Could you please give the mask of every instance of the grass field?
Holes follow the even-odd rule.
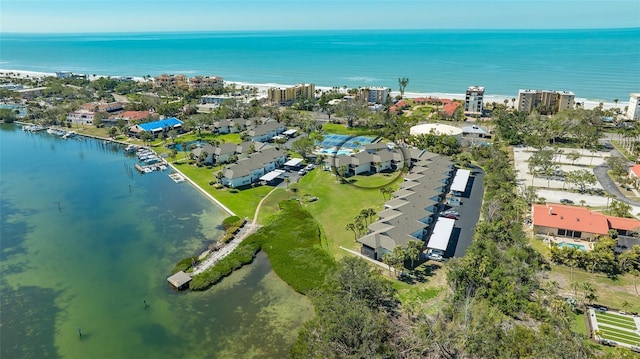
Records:
[[[585,282],[589,282],[595,288],[595,293],[598,298],[595,302],[612,308],[623,308],[623,303],[626,302],[631,304],[626,310],[630,312],[640,312],[640,302],[635,294],[632,276],[628,274],[614,278],[610,278],[602,273],[591,273],[578,269],[573,269],[573,281],[580,283]],[[573,296],[573,291],[570,287],[571,277],[571,268],[559,265],[551,265],[551,269],[547,274],[547,281],[555,281],[559,284],[561,294],[569,296]]]
[[[347,253],[339,248],[341,246],[352,249],[358,249],[359,245],[354,240],[353,233],[344,229],[362,209],[373,208],[377,211],[382,209],[384,199],[378,188],[363,188],[336,181],[329,171],[324,171],[317,169],[302,177],[297,186],[298,190],[297,196],[301,197],[305,194],[318,197],[318,201],[310,203],[307,207],[310,212],[323,226],[328,243],[330,253],[338,259]]]
[[[375,132],[368,128],[356,127],[348,128],[342,124],[338,124],[326,123],[321,127],[325,133],[335,134],[350,135],[354,136],[369,135],[376,135]]]

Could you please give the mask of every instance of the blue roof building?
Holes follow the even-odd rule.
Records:
[[[177,118],[173,117],[162,120],[135,125],[130,127],[130,132],[138,135],[143,132],[149,132],[153,134],[154,138],[157,133],[168,131],[175,129],[180,129],[184,123]]]

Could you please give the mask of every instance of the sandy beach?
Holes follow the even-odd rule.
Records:
[[[20,70],[0,69],[0,78],[5,77],[29,79],[43,78],[57,75],[54,73],[40,72]],[[613,102],[576,97],[575,102],[582,103],[585,109],[592,109],[603,103],[603,109],[615,108],[624,109],[628,104],[628,99],[621,99],[617,104]],[[465,101],[465,93],[416,92],[404,91],[405,98],[429,97],[442,98]],[[256,87],[260,94],[266,96],[267,90],[272,87],[284,87],[293,86],[290,84],[266,83],[253,83],[239,82],[231,80],[225,80],[226,85],[234,84],[238,87]],[[508,100],[508,105],[511,106],[513,98],[517,98],[517,92],[511,96],[496,94],[489,94],[485,93],[484,100],[485,103],[504,103],[504,100]],[[103,77],[108,77],[109,75],[89,75],[89,80],[94,80]],[[316,89],[324,91],[331,90],[333,87],[323,86],[316,86]],[[131,77],[136,81],[148,81],[141,77]],[[399,95],[399,91],[392,91],[390,95],[395,96]],[[112,76],[127,76],[125,75],[110,75]]]

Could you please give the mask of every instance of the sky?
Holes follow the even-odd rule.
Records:
[[[228,0],[0,0],[0,32],[53,33],[88,32],[183,31],[274,30],[386,29],[567,29],[640,27],[640,0],[474,0]]]

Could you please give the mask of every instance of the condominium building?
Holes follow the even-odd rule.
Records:
[[[472,86],[467,89],[465,97],[464,112],[467,114],[482,114],[483,110],[483,105],[484,87]]]
[[[163,74],[158,76],[154,77],[154,86],[161,88],[176,88],[181,87],[185,88],[188,87],[188,80],[187,76],[180,74]]]
[[[640,93],[632,93],[630,96],[629,102],[627,110],[627,117],[632,120],[640,120]]]
[[[268,89],[268,101],[272,103],[278,103],[284,105],[290,104],[299,99],[306,98],[314,98],[315,94],[315,84],[298,84],[291,87],[273,87]]]
[[[535,110],[545,114],[552,114],[567,109],[573,108],[575,103],[575,96],[573,92],[567,91],[530,90],[519,90],[518,99],[518,111],[529,113]]]
[[[387,99],[389,95],[389,88],[379,87],[366,87],[360,89],[359,94],[360,99],[369,103],[373,103],[382,104],[386,103]]]
[[[219,90],[223,89],[224,85],[224,81],[222,77],[216,76],[196,76],[189,79],[189,87],[193,90]]]

